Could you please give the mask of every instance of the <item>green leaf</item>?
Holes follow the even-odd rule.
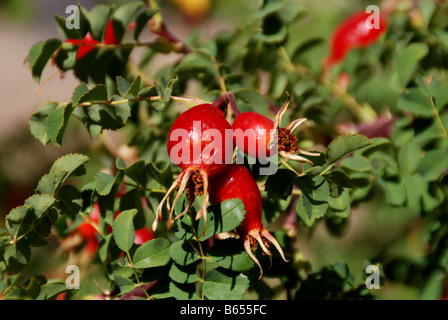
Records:
[[[94,175],[95,182],[95,187],[98,193],[99,194],[103,196],[108,195],[111,191],[116,179],[115,177],[109,174],[101,172],[100,172]]]
[[[7,216],[5,225],[7,230],[10,234],[14,236],[18,233],[21,226],[28,213],[30,208],[24,207],[25,206],[21,206],[12,209]]]
[[[34,216],[38,219],[42,217],[44,213],[46,213],[49,208],[55,203],[56,199],[52,196],[48,194],[37,195],[35,194],[25,200],[25,202],[24,206],[32,208]]]
[[[215,300],[241,300],[249,286],[250,282],[247,276],[233,272],[227,270],[220,267],[212,270],[206,273],[202,289],[204,294],[208,299]]]
[[[410,175],[414,173],[417,169],[421,156],[422,151],[419,145],[414,142],[410,142],[401,149],[398,154],[398,161],[400,172],[404,175]]]
[[[372,170],[371,169],[371,164],[369,160],[366,157],[362,156],[354,156],[352,157],[348,157],[342,160],[340,165],[343,167],[353,171],[358,171],[363,172]]]
[[[445,276],[444,272],[440,270],[435,270],[425,279],[427,279],[425,284],[421,291],[420,295],[420,299],[423,300],[438,300],[442,297],[443,293],[443,283]]]
[[[136,288],[138,286],[137,285],[133,283],[130,279],[123,277],[119,275],[114,274],[113,277],[114,280],[116,284],[120,289],[120,295],[123,295],[130,292]]]
[[[105,129],[116,130],[122,128],[131,114],[131,109],[129,103],[125,102],[117,104],[111,105],[111,103],[122,98],[118,96],[112,96],[109,102],[107,99],[107,88],[103,85],[97,85],[79,98],[78,102],[79,104],[88,103],[88,105],[80,106],[74,111],[74,115],[83,122],[89,133],[92,138],[95,137]]]
[[[92,8],[90,12],[87,12],[86,17],[90,27],[90,31],[93,38],[99,41],[103,40],[103,33],[106,28],[107,23],[112,9],[111,7],[103,4],[99,4]]]
[[[436,10],[437,9],[437,5],[435,1],[431,0],[421,0],[423,1],[419,1],[418,6],[420,9],[426,26],[429,26],[431,18]]]
[[[302,195],[299,199],[297,205],[297,210],[303,212],[313,221],[322,217],[326,214],[328,208],[328,204],[330,193],[328,182],[321,176],[316,176],[314,179],[308,176],[304,176],[296,179],[296,186],[302,191]]]
[[[332,210],[333,216],[335,216],[341,218],[346,218],[348,217],[350,213],[351,201],[350,196],[349,189],[344,189],[340,195],[340,196],[336,198],[332,197],[329,198],[329,206]]]
[[[55,161],[50,169],[50,172],[60,171],[64,171],[68,172],[68,176],[75,175],[77,174],[79,168],[83,166],[89,159],[86,155],[74,153],[73,153],[62,156]]]
[[[427,181],[434,181],[440,178],[443,173],[448,169],[448,151],[443,149],[435,149],[427,152],[423,157],[418,165],[418,170],[423,177]]]
[[[122,251],[129,252],[134,243],[135,237],[135,232],[134,228],[133,219],[137,212],[137,209],[127,210],[120,213],[115,219],[113,223],[113,234],[115,242]]]
[[[178,300],[201,300],[200,294],[199,293],[195,285],[194,284],[186,283],[187,284],[172,282],[169,285],[169,290],[171,295]]]
[[[403,94],[399,101],[398,100],[397,106],[401,109],[405,111],[409,111],[418,116],[427,117],[433,117],[433,110],[431,102],[431,97],[426,94],[422,88],[418,87],[419,88],[411,88],[408,92]]]
[[[304,14],[306,11],[306,9],[302,7],[297,5],[297,3],[293,0],[283,0],[279,1],[269,1],[265,2],[265,4],[261,9],[257,10],[254,16],[259,19],[268,17],[269,15],[276,14],[279,16],[283,23],[287,24],[293,21],[298,18],[299,14]]]
[[[89,89],[85,83],[81,83],[73,90],[71,101],[73,105],[74,106],[76,107],[79,103],[79,101],[85,94],[89,92]]]
[[[427,192],[428,185],[418,173],[413,175],[406,175],[401,177],[401,181],[406,192],[406,204],[408,208],[412,208],[414,210],[421,210],[422,195]]]
[[[199,255],[189,242],[184,240],[179,240],[181,241],[174,242],[171,246],[169,250],[169,254],[176,264],[183,266],[193,263],[201,257]]]
[[[119,210],[123,211],[132,209],[136,209],[137,213],[135,215],[133,220],[134,224],[135,230],[138,230],[145,226],[146,220],[145,214],[142,203],[142,195],[143,197],[142,191],[138,188],[131,189],[123,195],[121,197],[120,201]]]
[[[44,45],[45,41],[40,41],[38,42],[33,44],[30,49],[28,53],[27,60],[29,68],[31,68],[36,61],[40,54]]]
[[[60,105],[49,114],[47,119],[46,124],[48,136],[52,143],[57,146],[61,146],[64,133],[68,123],[70,117],[73,111],[73,108],[71,103],[64,105]]]
[[[82,95],[78,100],[78,104],[80,104],[88,102],[93,103],[91,102],[107,101],[108,95],[106,86],[102,84],[97,84],[91,89],[87,92]]]
[[[120,94],[123,98],[127,95],[127,93],[131,86],[131,83],[122,77],[121,76],[117,76],[116,78],[118,90]]]
[[[39,294],[36,298],[36,300],[48,300],[56,298],[59,294],[65,292],[69,291],[69,290],[64,282],[58,280],[54,280],[54,281],[49,282],[44,285],[40,288]]]
[[[113,13],[112,17],[115,21],[119,21],[125,29],[132,20],[135,14],[143,7],[143,3],[140,1],[135,1],[133,2],[125,3],[125,4],[117,8]]]
[[[119,76],[116,78],[118,90],[120,94],[123,98],[133,98],[137,96],[139,92],[141,83],[141,79],[140,75],[135,78],[133,82],[131,83],[125,79]]]
[[[155,14],[159,12],[159,9],[150,9],[143,11],[139,14],[137,16],[135,20],[136,22],[136,26],[133,34],[134,40],[136,40],[137,41],[139,37],[141,32],[147,24],[147,23]]]
[[[384,191],[386,195],[386,199],[387,203],[393,206],[402,206],[405,204],[406,200],[406,194],[405,189],[403,184],[397,181],[392,180],[388,180],[381,177],[377,177],[378,182],[382,186]]]
[[[108,234],[100,241],[98,251],[98,255],[101,261],[102,261],[105,265],[110,251],[110,246],[112,241],[113,235],[114,234]]]
[[[3,258],[7,266],[9,271],[15,272],[19,270],[29,263],[31,256],[31,249],[29,244],[26,239],[22,239],[11,245],[5,247],[3,254]]]
[[[179,76],[184,75],[190,77],[195,76],[199,78],[199,75],[205,74],[211,77],[219,76],[219,74],[210,58],[203,53],[197,51],[193,51],[184,57],[174,71],[174,74],[179,75]]]
[[[251,88],[239,88],[232,91],[237,101],[238,107],[241,112],[250,111],[256,106],[256,112],[263,114],[268,114],[269,110],[269,104],[267,100],[258,90]]]
[[[171,185],[173,181],[173,175],[170,164],[167,165],[165,169],[161,170],[158,169],[153,163],[149,163],[147,166],[147,173],[162,186],[169,188]]]
[[[135,268],[147,268],[163,266],[167,264],[170,260],[170,254],[169,256],[170,248],[170,243],[167,239],[159,238],[148,241],[137,248],[133,256],[133,262]]]
[[[216,263],[220,266],[233,271],[242,272],[250,270],[254,267],[254,263],[250,257],[247,254],[243,246],[241,241],[238,239],[228,238],[216,242],[211,249],[207,252],[207,260]]]
[[[162,76],[159,80],[155,81],[155,86],[158,93],[162,98],[165,102],[169,102],[173,88],[174,84],[178,81],[178,77],[171,79],[168,81]]]
[[[35,192],[39,194],[54,194],[60,186],[61,186],[68,174],[68,172],[66,171],[53,171],[41,177],[36,188]]]
[[[141,85],[141,77],[140,75],[135,78],[126,94],[126,97],[133,98],[137,97],[140,91]]]
[[[56,24],[57,30],[60,36],[64,39],[81,39],[83,35],[82,32],[84,28],[85,17],[84,16],[81,11],[82,10],[79,10],[80,16],[79,14],[80,22],[80,29],[76,28],[68,29],[66,24],[67,20],[67,16],[62,16],[55,14],[54,13],[54,17]]]
[[[200,280],[199,272],[198,271],[197,267],[193,264],[191,264],[184,266],[173,263],[170,269],[169,274],[170,279],[178,283],[194,283]]]
[[[290,170],[284,169],[280,169],[273,175],[269,175],[266,181],[265,185],[265,189],[267,192],[269,198],[277,199],[281,199],[285,200],[289,198],[293,190],[295,180],[298,176]]]
[[[448,103],[448,83],[446,83],[441,85],[436,89],[435,96],[436,107],[439,112],[441,112],[443,109]]]
[[[47,282],[44,276],[33,276],[29,281],[29,282],[25,290],[26,291],[26,295],[32,299],[36,299],[41,289],[42,285],[43,285]]]
[[[373,142],[366,137],[362,135],[358,134],[349,134],[347,135],[343,135],[336,138],[331,142],[327,148],[326,153],[327,164],[331,165],[343,158],[345,156],[356,150],[367,146]]]
[[[29,122],[30,130],[33,136],[41,142],[42,144],[46,145],[51,140],[48,134],[47,129],[47,120],[50,114],[56,109],[59,104],[58,102],[46,102],[39,107],[37,111],[30,118]]]
[[[62,42],[58,39],[51,38],[47,40],[42,44],[38,44],[34,45],[31,49],[31,56],[28,57],[29,66],[34,80],[38,83],[40,82],[41,76],[44,69],[50,59],[54,54],[57,50],[61,48]],[[40,50],[39,55],[35,56],[39,48]]]
[[[204,230],[204,220],[202,217],[196,229],[200,232],[204,231],[204,233],[200,235],[199,239],[202,241],[212,237],[217,234],[230,231],[234,229],[239,226],[244,219],[246,213],[243,202],[239,199],[231,199],[224,201],[218,205],[214,205],[209,207],[208,212],[212,214],[207,216],[207,221],[208,219]]]
[[[371,139],[372,143],[365,147],[355,152],[358,153],[358,152],[362,155],[368,158],[369,156],[378,150],[386,147],[387,146],[391,145],[391,141],[387,138],[381,137],[375,137]]]
[[[415,42],[408,45],[403,52],[400,53],[398,58],[397,65],[397,69],[399,77],[401,81],[402,86],[404,87],[408,84],[418,67],[419,62],[429,53],[429,49],[427,45],[423,43],[417,43]]]
[[[147,182],[146,171],[146,164],[144,160],[140,160],[136,162],[134,162],[131,166],[127,167],[126,166],[126,165],[120,157],[119,156],[116,160],[116,168],[124,172],[126,176],[127,176],[138,183],[143,186],[145,186]]]
[[[81,154],[68,154],[57,159],[52,166],[49,173],[43,176],[39,182],[35,192],[39,193],[45,193],[52,194],[56,192],[56,191],[68,177],[73,176],[79,175],[84,173],[84,164],[90,159],[86,156]]]

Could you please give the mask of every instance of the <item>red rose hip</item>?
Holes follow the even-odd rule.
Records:
[[[256,248],[257,243],[260,245],[264,253],[271,256],[268,246],[269,242],[273,244],[279,252],[284,261],[288,261],[285,257],[282,248],[276,240],[263,226],[262,221],[262,199],[260,191],[256,182],[248,169],[243,165],[234,164],[229,167],[230,168],[220,175],[211,179],[211,183],[210,204],[217,204],[226,200],[238,198],[243,202],[246,213],[243,222],[236,228],[237,234],[244,240],[244,248],[253,261],[257,264],[260,270],[260,278],[262,277],[263,271],[258,259],[254,255],[252,250]]]
[[[163,204],[167,201],[167,209],[169,213],[168,222],[168,229],[173,221],[172,216],[172,208],[185,190],[190,201],[189,206],[179,215],[175,219],[187,213],[194,201],[195,197],[204,194],[203,203],[195,218],[200,219],[203,215],[205,220],[210,187],[209,178],[217,175],[226,170],[232,158],[233,152],[233,141],[231,133],[231,127],[220,110],[212,104],[200,104],[182,113],[174,122],[168,135],[167,151],[172,162],[180,167],[182,171],[169,189],[156,210],[156,218],[153,225],[153,231],[157,226],[158,220],[161,221]],[[169,198],[176,188],[180,188],[171,206],[169,203]]]

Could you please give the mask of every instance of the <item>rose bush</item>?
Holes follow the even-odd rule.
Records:
[[[55,25],[61,37],[39,41],[28,50],[27,65],[35,82],[41,83],[44,68],[57,68],[61,74],[72,73],[80,81],[67,101],[49,101],[38,107],[29,122],[31,134],[44,145],[63,146],[72,125],[87,131],[92,141],[92,148],[83,153],[73,152],[58,158],[36,185],[35,193],[7,214],[0,232],[0,299],[212,299],[368,299],[404,297],[438,299],[447,294],[448,266],[447,170],[448,166],[448,87],[447,80],[448,34],[447,3],[439,1],[382,1],[378,10],[360,16],[381,19],[381,29],[357,44],[355,29],[365,35],[365,25],[343,21],[364,8],[347,8],[341,4],[340,15],[315,19],[318,9],[290,0],[276,0],[232,2],[230,11],[237,7],[252,13],[232,27],[207,36],[195,16],[197,30],[182,39],[173,33],[168,15],[174,7],[148,0],[112,6],[101,4],[89,10],[79,5],[80,29],[67,29],[65,16],[55,15]],[[237,142],[229,157],[214,157],[231,162],[212,166],[205,161],[226,144],[233,145],[232,123],[236,129],[264,128],[278,131],[241,140],[259,144],[267,157],[257,158]],[[174,123],[188,132],[183,153],[198,147],[200,157],[184,157],[176,164],[170,154],[178,141],[169,136]],[[81,267],[81,289],[66,287],[64,269],[71,263]],[[365,283],[367,265],[379,265],[381,290],[369,290]],[[153,61],[170,53],[176,60],[163,66]],[[200,15],[211,14],[226,9],[219,1]],[[271,152],[271,142],[278,141],[281,153]],[[35,268],[43,258],[51,263],[45,268]],[[207,129],[216,129],[221,136],[203,133]],[[141,241],[137,230],[149,230]],[[121,138],[110,142],[112,130]],[[237,178],[232,176],[234,168],[240,168]]]

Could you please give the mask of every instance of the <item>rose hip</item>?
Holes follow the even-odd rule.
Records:
[[[210,204],[217,204],[229,199],[239,198],[243,202],[246,213],[243,222],[236,228],[237,234],[244,240],[244,248],[253,261],[257,264],[260,270],[260,278],[262,277],[263,271],[261,265],[251,250],[256,249],[257,241],[264,253],[270,256],[272,255],[268,249],[269,242],[273,244],[280,254],[284,261],[288,261],[285,257],[282,249],[277,240],[263,227],[262,220],[262,196],[255,180],[248,169],[243,165],[233,164],[225,172],[218,176],[211,179],[211,183]]]
[[[180,167],[182,171],[169,189],[156,210],[156,218],[153,225],[153,230],[157,229],[157,224],[162,218],[162,208],[165,201],[169,213],[168,222],[168,229],[173,221],[172,216],[172,208],[185,190],[189,201],[188,207],[179,215],[175,219],[187,213],[194,201],[195,197],[203,194],[203,203],[196,216],[197,220],[203,216],[206,221],[206,212],[210,189],[209,178],[219,174],[228,168],[229,159],[233,154],[233,142],[232,137],[227,139],[226,130],[231,130],[231,126],[224,117],[223,113],[215,106],[211,104],[200,104],[182,113],[174,122],[168,135],[167,151],[172,162]],[[170,196],[178,187],[178,191],[171,207],[168,200]]]

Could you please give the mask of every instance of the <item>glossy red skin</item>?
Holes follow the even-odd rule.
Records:
[[[226,120],[223,113],[216,107],[210,104],[202,104],[194,107],[181,114],[174,122],[170,130],[168,137],[167,150],[173,162],[183,169],[192,168],[201,169],[211,177],[221,173],[227,168],[228,164],[225,163],[225,152],[227,143],[227,150],[233,153],[233,143],[232,139],[226,140],[226,130],[231,130],[231,126]],[[222,138],[222,144],[215,146],[214,152],[219,152],[220,163],[211,163],[210,157],[201,157],[197,163],[194,163],[193,154],[194,145],[199,144],[202,152],[206,146],[213,142],[213,137],[205,132],[209,129],[214,129],[218,130]],[[182,142],[185,148],[190,148],[190,157],[185,161],[182,157],[182,150],[172,156],[171,151],[177,144]],[[185,129],[188,133],[186,139],[178,138],[178,140],[171,141],[170,137],[175,129]],[[197,135],[194,125],[194,121],[200,121],[201,127],[201,136]]]
[[[108,22],[106,26],[105,33],[104,43],[107,44],[111,44],[115,45],[119,44],[119,42],[116,38],[113,26],[113,22],[112,20],[108,20]]]
[[[269,118],[255,112],[243,112],[233,121],[232,127],[235,136],[235,130],[240,129],[244,132],[248,132],[251,128],[255,133],[245,136],[243,141],[234,137],[234,142],[236,146],[246,154],[254,158],[261,159],[271,156],[269,148],[270,134],[274,127],[274,122]],[[260,154],[257,150],[263,150],[264,154]]]
[[[331,55],[327,62],[330,65],[342,61],[350,50],[359,47],[366,47],[378,40],[381,35],[387,28],[387,22],[385,16],[380,16],[380,29],[371,28],[373,29],[368,29],[366,25],[366,21],[372,15],[363,11],[355,13],[342,22],[336,29],[333,34],[331,44]]]
[[[151,230],[146,227],[144,227],[140,229],[135,231],[135,238],[134,243],[140,245],[141,245],[153,239],[154,239],[154,234]]]
[[[242,223],[237,229],[237,233],[242,237],[246,235],[252,230],[262,229],[263,227],[261,220],[262,216],[262,198],[257,184],[250,172],[244,165],[233,164],[222,174],[212,179],[211,183],[210,204],[217,204],[230,199],[239,199],[243,202],[246,212],[245,217]]]

